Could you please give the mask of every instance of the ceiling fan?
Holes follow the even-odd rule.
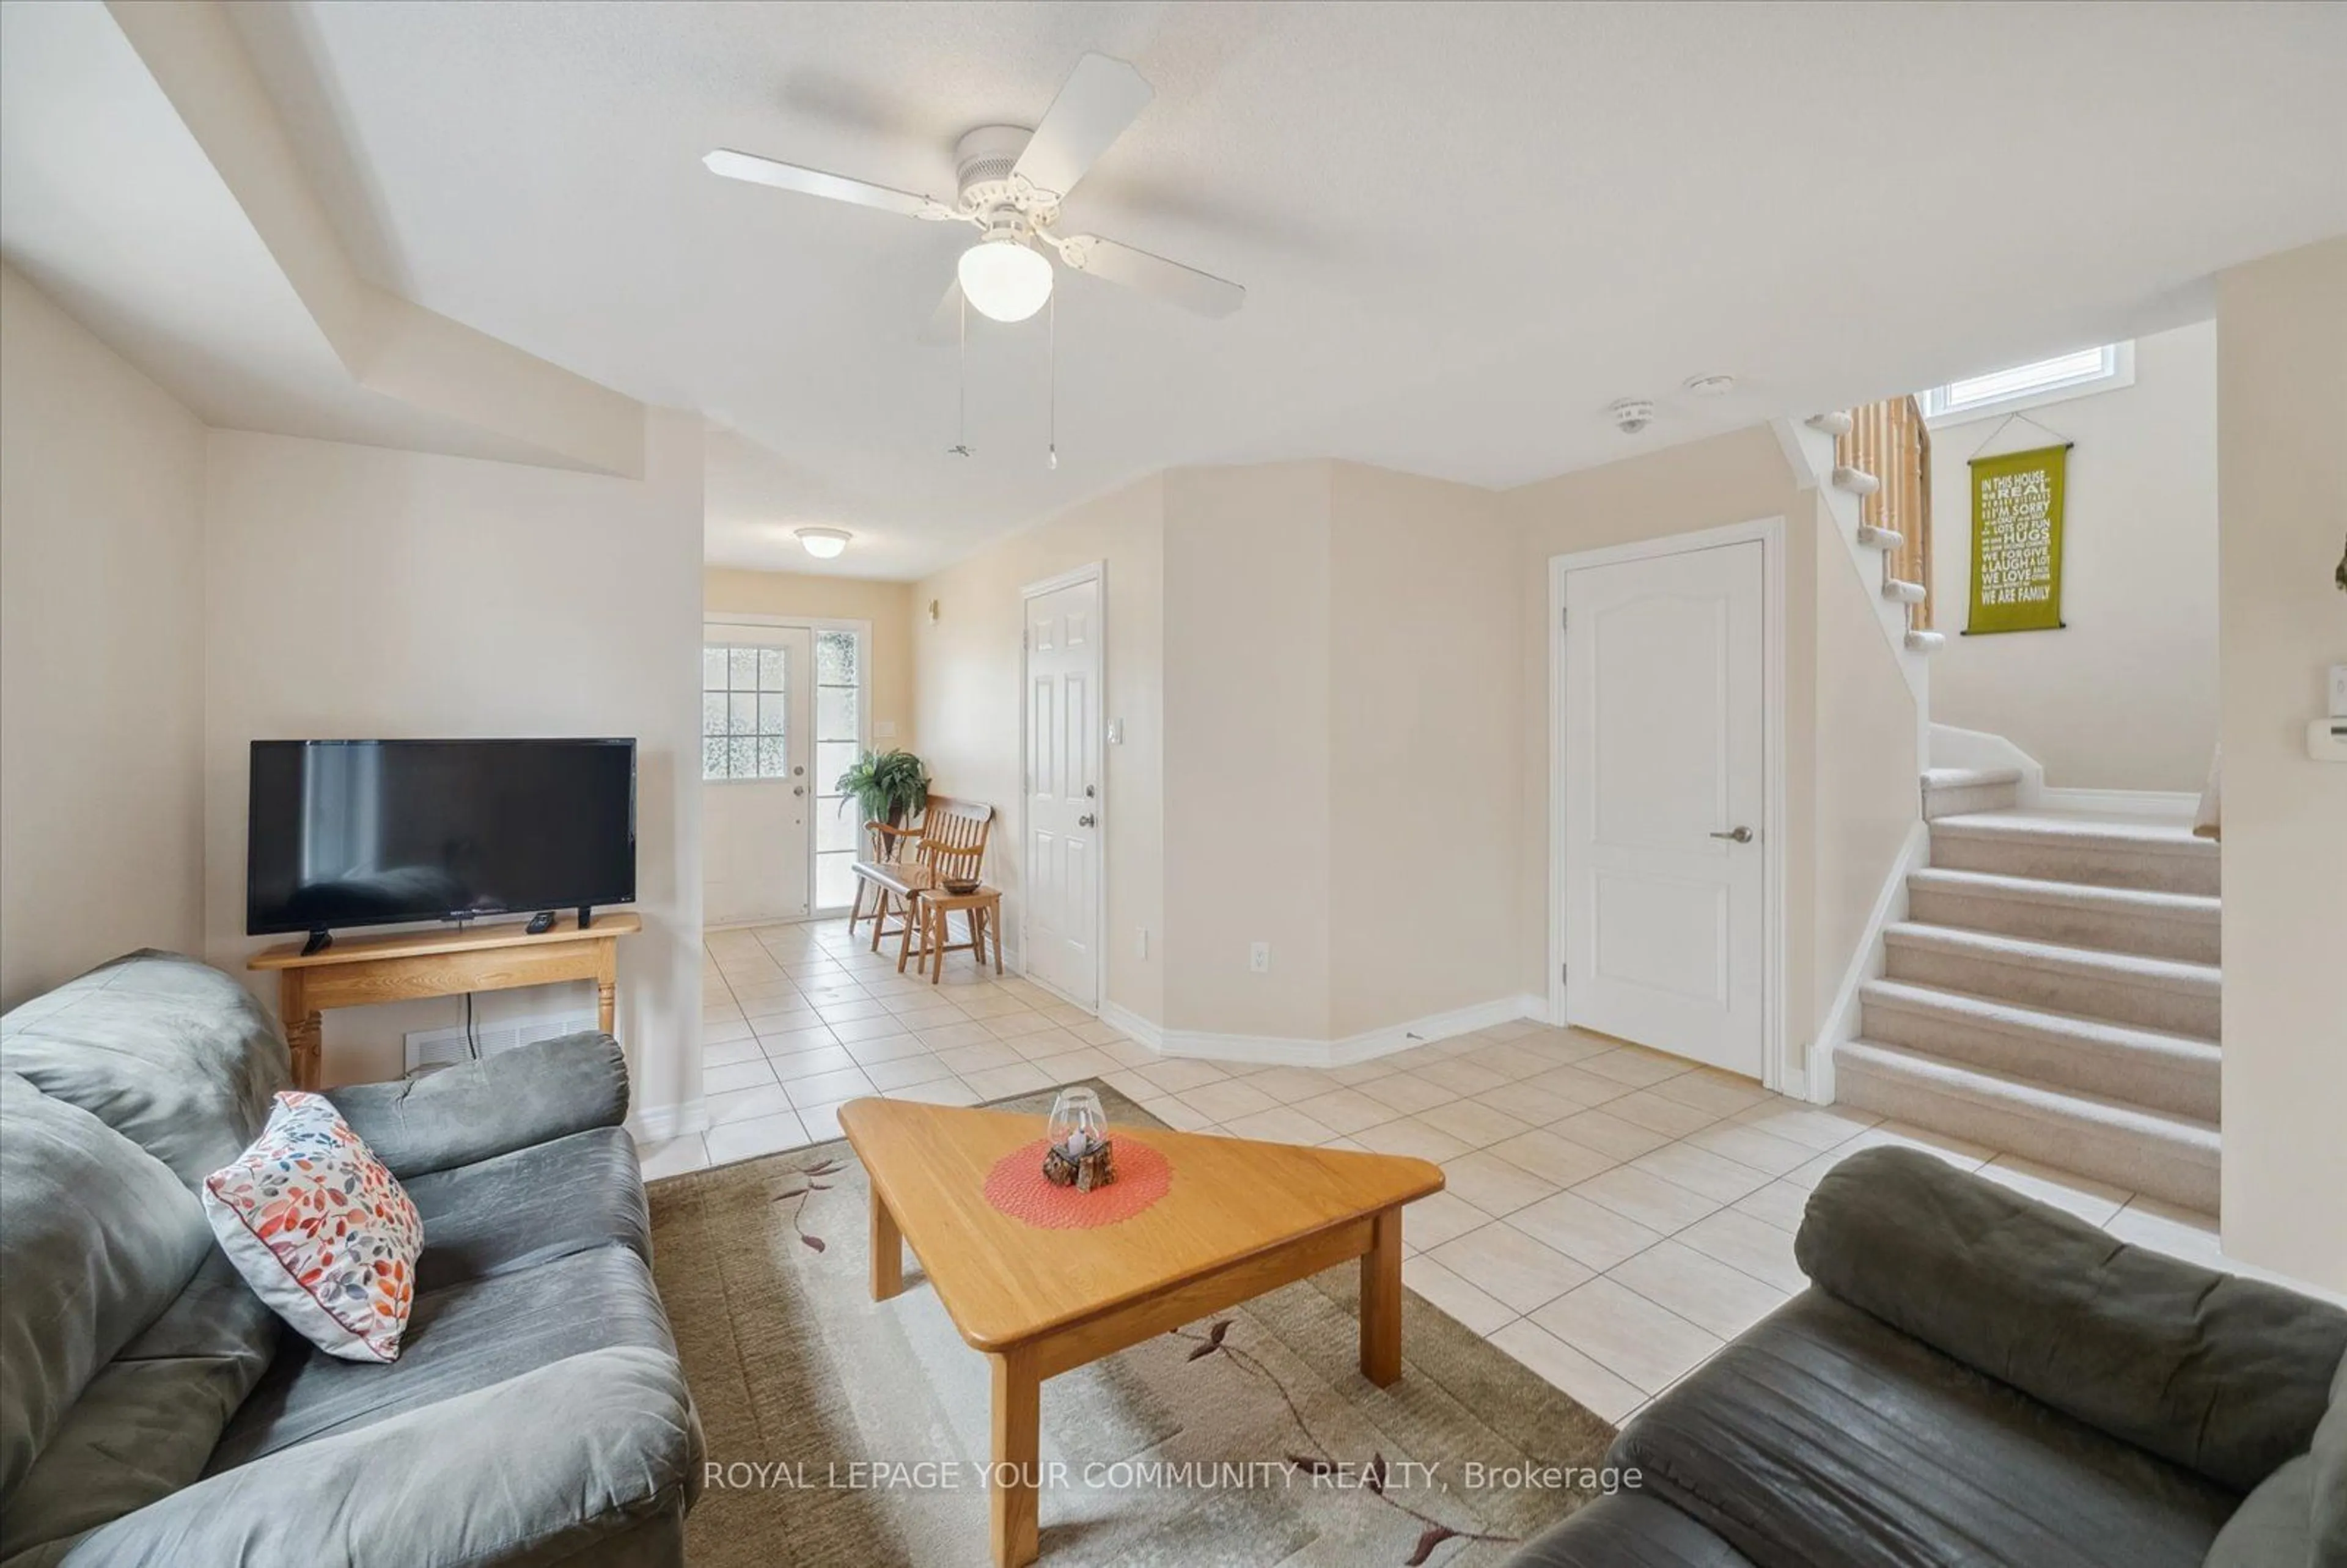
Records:
[[[954,282],[923,335],[933,341],[952,342],[964,303],[997,322],[1019,322],[1032,316],[1051,297],[1054,277],[1047,249],[1065,266],[1209,316],[1228,316],[1245,302],[1243,287],[1183,264],[1095,235],[1058,233],[1061,201],[1151,100],[1153,90],[1131,65],[1094,53],[1082,56],[1036,128],[986,125],[964,135],[956,148],[957,195],[951,202],[731,149],[713,149],[702,160],[717,175],[938,221],[965,221],[980,229],[983,237],[961,255]]]

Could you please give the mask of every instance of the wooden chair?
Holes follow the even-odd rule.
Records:
[[[903,916],[899,927],[898,972],[914,953],[913,943],[921,927],[919,904],[924,895],[951,880],[976,879],[980,874],[995,810],[989,805],[932,795],[923,819],[921,836],[911,851],[922,875],[918,879],[902,878]],[[881,922],[876,921],[874,950],[877,949]],[[884,902],[894,888],[884,888]]]
[[[899,825],[874,820],[865,825],[869,847],[866,855],[852,864],[856,879],[849,924],[850,937],[864,916],[864,902],[867,887],[875,890],[875,907],[872,917],[876,921],[875,943],[876,950],[880,919],[885,909],[888,894],[880,886],[881,878],[903,866],[911,847],[922,836],[918,825]]]
[[[994,808],[932,794],[918,826],[870,824],[873,857],[855,862],[856,897],[851,910],[850,932],[864,917],[864,890],[870,887],[874,896],[870,950],[876,952],[884,936],[899,935],[907,943],[919,928],[914,906],[917,896],[945,877],[975,876],[982,861]],[[894,927],[887,923],[893,914],[900,922]]]

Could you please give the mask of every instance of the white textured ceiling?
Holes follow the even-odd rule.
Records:
[[[700,409],[732,433],[712,442],[712,559],[809,569],[788,528],[826,522],[859,535],[833,570],[911,576],[1082,497],[1165,464],[1334,455],[1487,485],[1512,485],[1754,419],[1870,396],[2205,313],[2209,273],[2347,227],[2347,5],[1268,5],[297,4],[241,5],[234,18],[363,270],[399,293],[638,398]],[[1251,292],[1239,316],[1205,322],[1063,273],[1059,326],[1059,471],[1046,472],[1044,323],[973,332],[969,459],[957,459],[955,354],[917,343],[966,233],[710,177],[697,159],[722,144],[915,190],[947,190],[953,140],[976,123],[1031,123],[1086,48],[1133,60],[1158,97],[1069,202],[1069,228],[1092,229],[1240,281]],[[1602,411],[1629,393],[1667,399],[1654,429],[1625,442]],[[1739,394],[1712,404],[1669,397],[1686,377],[1736,374]]]
[[[545,453],[362,387],[350,374],[187,128],[102,5],[0,3],[0,246],[8,261],[201,417],[214,425],[510,460],[544,461]]]

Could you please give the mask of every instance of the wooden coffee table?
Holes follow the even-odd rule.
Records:
[[[903,1290],[902,1244],[909,1244],[964,1340],[989,1358],[992,1378],[991,1546],[997,1568],[1017,1568],[1037,1557],[1040,1381],[1355,1257],[1361,1260],[1359,1354],[1363,1375],[1382,1387],[1400,1376],[1401,1206],[1443,1188],[1442,1171],[1424,1160],[1144,1129],[1123,1132],[1163,1153],[1174,1173],[1166,1196],[1134,1217],[1098,1228],[1040,1229],[995,1209],[982,1194],[987,1176],[999,1158],[1044,1135],[1044,1116],[864,1098],[840,1107],[838,1122],[870,1175],[871,1294],[882,1301]]]

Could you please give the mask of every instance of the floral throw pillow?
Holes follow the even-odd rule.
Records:
[[[302,1091],[281,1091],[263,1132],[236,1161],[206,1178],[201,1202],[220,1245],[258,1296],[314,1346],[342,1359],[381,1362],[395,1360],[411,1308],[415,1262],[424,1242],[421,1218],[401,1185],[323,1096]]]

